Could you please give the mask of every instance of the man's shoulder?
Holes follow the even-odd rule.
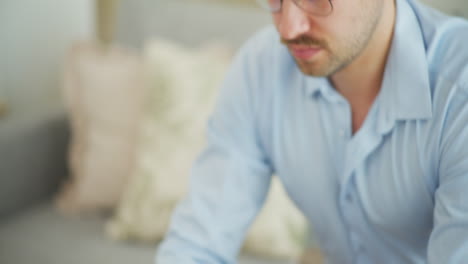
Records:
[[[429,73],[434,77],[439,77],[459,83],[468,82],[468,50],[467,46],[468,40],[468,20],[458,17],[449,16],[426,6],[417,6],[417,12],[425,42]]]
[[[439,27],[433,40],[428,50],[428,58],[432,72],[439,72],[447,78],[451,79],[466,78],[466,69],[468,66],[468,50],[467,46],[468,40],[468,21],[461,19],[453,19],[445,21],[447,22]]]

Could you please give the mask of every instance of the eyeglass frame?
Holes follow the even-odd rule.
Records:
[[[330,12],[322,15],[311,12],[304,8],[300,3],[301,2],[305,0],[292,0],[296,6],[298,6],[300,9],[309,14],[319,16],[327,16],[331,14],[333,12],[334,8],[332,1],[333,0],[328,0],[329,4],[331,8]],[[280,4],[278,9],[277,10],[264,6],[261,2],[261,0],[259,0],[255,1],[259,4],[262,9],[266,9],[268,11],[272,13],[276,13],[282,10],[283,0],[280,0]]]

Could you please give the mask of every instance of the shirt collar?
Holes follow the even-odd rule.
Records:
[[[400,120],[428,119],[432,118],[432,99],[430,87],[428,64],[425,43],[419,21],[407,0],[397,0],[397,14],[393,40],[387,63],[379,100],[381,100],[379,108],[378,125],[379,132],[384,132],[391,129],[395,121]]]
[[[432,116],[432,101],[430,89],[429,75],[425,44],[422,31],[417,17],[407,0],[397,0],[397,13],[393,39],[384,75],[381,91],[379,97],[380,103],[378,121],[377,127],[380,132],[384,132],[391,129],[395,120],[430,119]],[[326,94],[330,88],[328,81],[324,78],[317,78],[306,76],[305,88],[308,95]]]
[[[305,83],[304,87],[305,91],[308,96],[316,96],[320,93],[324,93],[327,87],[327,80],[324,78],[320,78],[309,76],[302,74],[301,74],[304,79]]]

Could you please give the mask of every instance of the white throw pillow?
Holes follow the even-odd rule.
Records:
[[[71,141],[69,155],[70,178],[64,184],[58,196],[56,201],[61,211],[68,213],[79,213],[114,208],[118,203],[134,164],[135,158],[135,151],[138,129],[142,112],[142,103],[144,91],[144,77],[142,73],[143,65],[139,56],[125,49],[115,46],[104,49],[97,44],[89,43],[76,43],[71,50],[65,68],[65,74],[63,90],[71,126]]]
[[[116,240],[133,239],[153,242],[161,240],[166,232],[173,209],[187,191],[189,171],[196,156],[201,150],[204,144],[204,136],[205,124],[212,110],[220,81],[224,76],[231,58],[227,49],[220,46],[205,46],[199,49],[189,49],[167,41],[153,40],[147,45],[144,54],[150,87],[148,97],[150,101],[147,106],[147,114],[141,126],[141,135],[136,169],[115,216],[107,225],[108,234]],[[304,218],[291,203],[275,179],[265,206],[250,230],[245,243],[245,250],[253,254],[271,257],[295,257],[301,253],[306,226]]]

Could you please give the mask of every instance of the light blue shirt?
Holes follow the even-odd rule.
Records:
[[[273,173],[279,177],[291,198],[310,223],[328,263],[335,264],[360,263],[419,263],[442,264],[468,263],[468,24],[465,20],[448,17],[411,0],[397,0],[397,16],[395,32],[381,90],[360,130],[352,136],[350,105],[324,78],[308,77],[301,73],[273,27],[261,31],[244,46],[236,57],[223,85],[216,109],[208,124],[207,133],[208,144],[195,163],[191,175],[189,194],[176,209],[166,238],[158,249],[156,264],[234,263],[248,227],[263,204]]]

